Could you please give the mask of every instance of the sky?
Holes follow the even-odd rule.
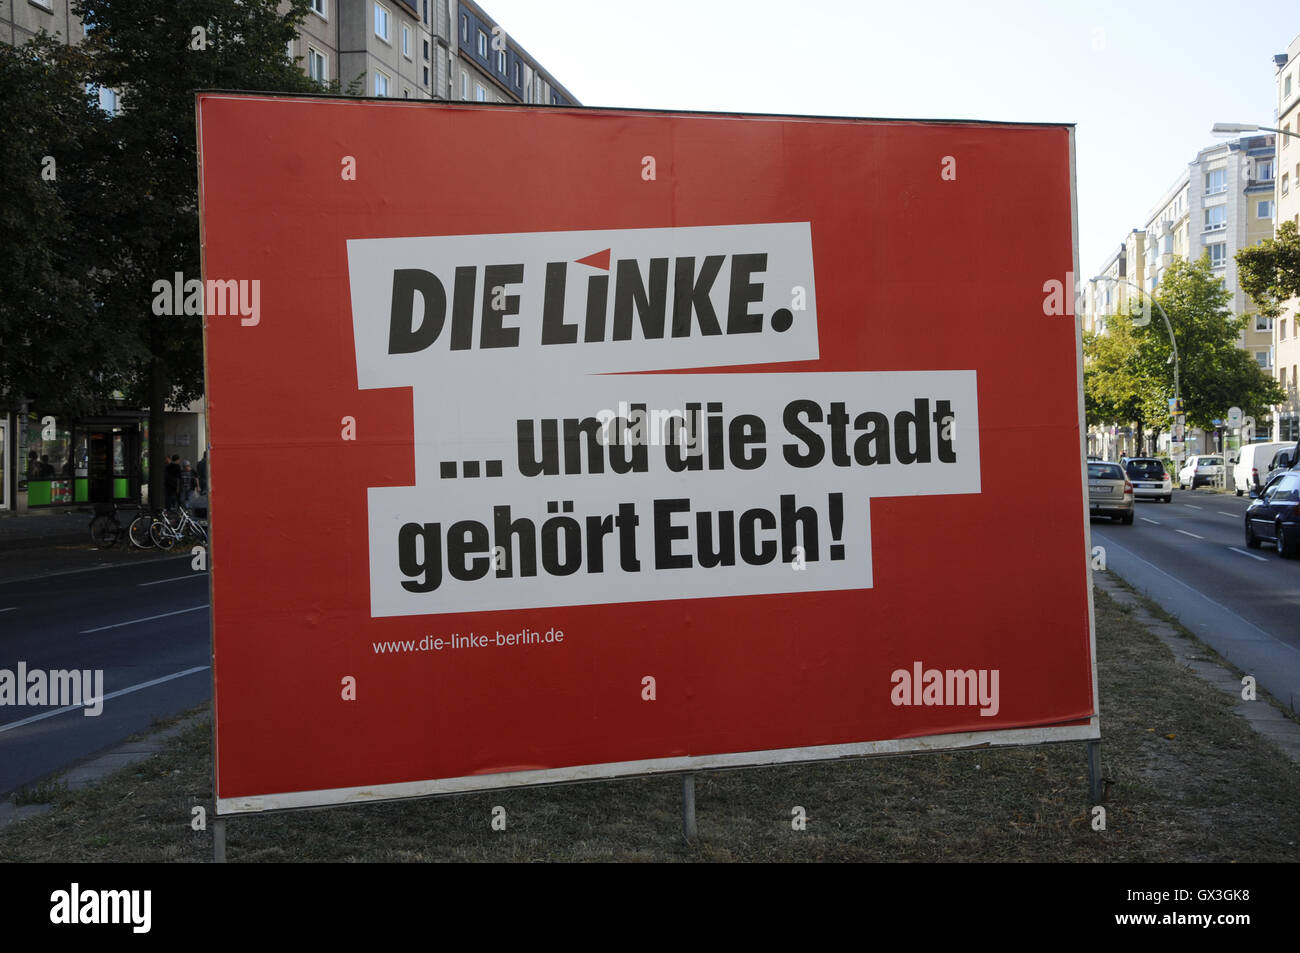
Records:
[[[1086,276],[1094,273],[1132,228],[1138,227],[1200,149],[1221,141],[1209,132],[1215,121],[1273,125],[1276,98],[1274,54],[1283,52],[1300,31],[1298,0],[1258,0],[1245,6],[1198,0],[757,0],[480,0],[478,4],[585,105],[919,119],[964,119],[1076,123],[1080,266]]]

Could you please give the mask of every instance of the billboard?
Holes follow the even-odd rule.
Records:
[[[829,119],[212,94],[198,96],[207,398],[213,493],[212,595],[218,812],[225,814],[615,776],[967,746],[1097,738],[1077,321],[1044,304],[1044,285],[1074,272],[1073,133],[1070,126]]]

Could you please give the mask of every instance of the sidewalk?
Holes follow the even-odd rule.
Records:
[[[124,535],[113,548],[101,549],[92,541],[89,528],[93,513],[90,507],[67,506],[35,511],[20,515],[0,515],[0,585],[49,576],[130,563],[139,563],[188,555],[188,548],[178,548],[168,555],[154,549],[142,550],[133,548]],[[119,519],[125,526],[134,515],[132,508],[119,513]]]

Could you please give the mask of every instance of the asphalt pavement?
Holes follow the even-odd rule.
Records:
[[[1244,540],[1244,515],[1251,499],[1202,489],[1175,490],[1172,503],[1138,501],[1135,522],[1131,527],[1096,519],[1092,523],[1093,545],[1105,546],[1107,567],[1153,600],[1189,630],[1295,711],[1300,709],[1300,560],[1285,559],[1269,548],[1248,549]]]
[[[152,726],[156,719],[172,716],[211,698],[208,573],[192,570],[188,551],[169,555],[130,549],[128,544],[101,551],[89,541],[89,513],[64,516],[13,517],[0,522],[0,669],[16,673],[21,662],[27,671],[78,670],[102,673],[103,706],[99,715],[87,715],[83,706],[0,704],[0,795],[27,786]]]

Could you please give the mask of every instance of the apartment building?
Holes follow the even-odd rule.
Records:
[[[455,27],[451,40],[451,90],[449,98],[463,101],[500,102],[558,106],[579,105],[579,101],[476,4],[465,0],[449,0],[455,11]]]
[[[71,13],[71,0],[0,0],[0,41],[14,45],[22,45],[43,31],[60,38],[62,42],[75,44],[80,42],[84,36],[81,21]]]
[[[300,27],[298,37],[289,44],[288,54],[299,62],[309,76],[322,83],[338,83],[340,90],[358,95],[416,99],[445,99],[447,91],[447,0],[311,0],[309,12]]]
[[[1276,219],[1278,223],[1291,221],[1300,226],[1300,139],[1293,134],[1300,133],[1300,34],[1290,42],[1286,53],[1275,56],[1277,91],[1276,122],[1282,133],[1278,138],[1276,153],[1278,180]],[[1285,304],[1279,318],[1273,323],[1274,375],[1286,392],[1286,401],[1274,410],[1273,440],[1300,440],[1300,303],[1300,299],[1292,299]]]
[[[1237,342],[1265,368],[1271,367],[1272,330],[1268,320],[1254,314],[1255,306],[1238,285],[1235,255],[1240,250],[1272,236],[1276,136],[1258,135],[1203,148],[1157,203],[1145,222],[1146,254],[1141,278],[1144,289],[1154,293],[1173,258],[1197,259],[1208,254],[1211,267],[1232,294],[1228,307],[1235,313],[1253,316]]]
[[[1135,302],[1141,297],[1134,285],[1141,285],[1140,271],[1145,255],[1145,232],[1134,228],[1125,238],[1100,267],[1085,283],[1083,325],[1084,330],[1096,333],[1105,333],[1108,318],[1117,314],[1128,314],[1130,300]]]
[[[476,4],[451,0],[311,0],[310,11],[288,52],[312,78],[364,96],[547,105],[577,105],[579,101],[512,38],[501,25]]]

